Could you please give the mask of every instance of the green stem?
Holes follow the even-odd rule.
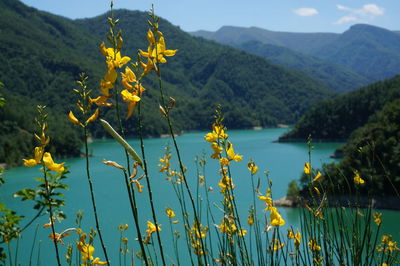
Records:
[[[53,218],[53,214],[51,200],[49,188],[49,185],[47,177],[47,171],[45,166],[43,163],[43,170],[45,183],[46,191],[46,196],[49,209],[50,222],[53,236],[53,241],[56,253],[57,264],[60,266],[61,266],[57,242],[54,225]]]
[[[109,260],[106,249],[103,239],[100,227],[98,218],[97,209],[95,201],[93,186],[90,174],[89,160],[88,143],[87,141],[88,135],[86,126],[84,126],[85,149],[86,165],[86,170],[90,191],[92,204],[95,218],[96,228],[98,232],[100,240],[104,255],[108,265],[110,265]]]
[[[33,252],[35,246],[37,235],[38,230],[39,226],[38,223],[35,230],[35,232],[34,237],[31,250],[29,261],[29,266],[33,265],[32,264],[32,260]]]
[[[132,196],[133,189],[131,192],[129,183],[128,178],[126,171],[124,171],[125,182],[127,189],[130,202],[131,208],[135,223],[135,225],[138,236],[140,247],[144,258],[145,264],[146,266],[149,265],[148,262],[145,249],[143,242],[143,239],[140,228],[136,202],[134,193]]]
[[[147,185],[148,189],[148,193],[152,214],[153,220],[156,228],[158,228],[158,225],[155,211],[150,181],[148,172],[147,163],[145,155],[145,150],[143,137],[142,128],[141,107],[141,102],[139,102],[138,105],[138,115],[139,123],[138,128],[140,139],[140,143],[143,161],[143,168]],[[166,265],[165,262],[163,247],[160,235],[159,230],[156,230],[157,238],[160,251],[161,255],[162,262],[164,266]]]

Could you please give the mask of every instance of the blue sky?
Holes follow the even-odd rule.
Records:
[[[400,0],[379,0],[375,1],[355,0],[234,0],[203,0],[199,1],[181,0],[114,0],[114,7],[145,11],[149,9],[153,3],[155,7],[156,14],[179,26],[185,31],[206,30],[214,31],[225,25],[229,25],[246,27],[255,26],[276,31],[305,32],[342,32],[348,29],[351,25],[359,23],[366,23],[393,30],[400,30]],[[106,12],[109,8],[109,0],[20,0],[27,5],[56,14],[71,18],[78,18],[93,17]]]

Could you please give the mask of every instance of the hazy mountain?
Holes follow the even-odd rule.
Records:
[[[257,41],[265,44],[269,44],[281,46],[303,53],[311,53],[316,50],[317,50],[338,38],[341,34],[329,33],[302,33],[282,32],[272,31],[256,27],[251,27],[247,28],[243,27],[228,26],[224,26],[215,32],[201,31],[191,32],[192,35],[214,40],[220,43],[231,45],[245,43],[249,41]]]
[[[314,56],[308,55],[290,48],[298,49],[303,46],[307,48],[317,49],[336,38],[336,34],[332,35],[300,33],[286,33],[269,31],[257,28],[224,27],[216,32],[201,31],[193,33],[196,36],[200,36],[204,38],[214,40],[220,43],[229,45],[245,51],[262,57],[276,64],[297,70],[302,71],[308,75],[320,81],[330,88],[338,92],[346,92],[365,85],[369,83],[367,79],[353,71]]]
[[[262,57],[276,64],[284,66],[293,69],[301,71],[314,78],[320,81],[330,88],[341,93],[350,91],[368,84],[368,80],[362,76],[352,71],[340,66],[314,56],[303,54],[284,47],[253,41],[250,41],[245,43],[233,45],[235,47],[242,50]]]
[[[319,57],[351,69],[373,81],[389,78],[400,73],[400,35],[392,31],[369,25],[363,24],[359,24],[353,26],[338,38],[318,50],[313,54]]]
[[[220,43],[227,44],[233,46],[240,46],[250,41],[254,41],[266,44],[270,44],[288,48],[295,51],[318,57],[334,64],[342,66],[342,70],[350,68],[353,72],[346,75],[354,77],[354,72],[364,77],[368,82],[372,82],[391,77],[400,73],[400,33],[373,26],[364,24],[357,24],[342,34],[324,33],[301,33],[279,32],[270,31],[254,27],[246,28],[226,26],[215,32],[198,31],[191,34],[214,40]],[[354,83],[366,85],[362,80],[356,79]],[[285,65],[284,61],[278,64]],[[339,75],[338,80],[341,79]]]

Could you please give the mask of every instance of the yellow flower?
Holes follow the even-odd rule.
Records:
[[[301,235],[299,231],[298,231],[295,236],[294,240],[294,244],[297,250],[299,248],[301,241]]]
[[[238,231],[238,235],[241,237],[243,237],[247,234],[247,230],[243,229],[242,229]]]
[[[383,235],[382,238],[380,246],[376,249],[379,251],[383,251],[385,254],[388,250],[391,254],[391,252],[398,251],[399,249],[397,246],[397,242],[393,241],[392,240],[392,236],[390,235]]]
[[[159,224],[157,229],[156,227],[152,222],[148,221],[147,222],[147,228],[146,232],[149,234],[151,234],[157,231],[161,231],[160,225]]]
[[[318,245],[316,240],[314,238],[310,238],[309,242],[308,243],[309,248],[313,251],[321,251],[321,246]]]
[[[23,162],[24,166],[28,167],[32,167],[37,165],[38,164],[35,159],[23,159],[24,163]]]
[[[192,234],[194,234],[197,239],[204,238],[206,237],[206,230],[208,229],[204,229],[201,223],[199,226],[197,222],[194,222],[194,224],[192,228],[191,227]]]
[[[78,243],[78,249],[80,252],[82,256],[82,261],[85,261],[89,259],[89,260],[93,260],[93,256],[95,248],[92,245],[80,242],[81,243],[80,247]]]
[[[50,153],[49,152],[45,152],[43,156],[43,162],[44,162],[46,167],[50,170],[56,172],[63,172],[64,170],[64,166],[63,168],[64,163],[59,164],[55,163],[54,162],[52,158]]]
[[[374,221],[378,227],[379,225],[380,227],[381,222],[382,224],[382,218],[381,220],[382,214],[383,213],[374,213],[373,215]]]
[[[321,179],[322,175],[319,170],[318,172],[314,179],[313,178],[313,182],[315,182]]]
[[[224,193],[228,190],[226,189],[233,189],[234,187],[234,183],[233,185],[232,179],[227,176],[225,176],[221,178],[218,184],[220,188],[221,188],[220,193]]]
[[[248,220],[247,221],[250,226],[252,226],[254,223],[254,219],[252,215],[249,215]]]
[[[174,212],[171,208],[167,208],[166,211],[167,216],[170,218],[172,218],[176,216]]]
[[[358,185],[366,183],[365,182],[360,176],[359,171],[358,173],[357,169],[355,172],[354,170],[354,176],[353,180],[354,178],[354,183]]]
[[[90,98],[90,102],[93,103],[94,103],[99,106],[103,106],[108,107],[112,106],[112,104],[107,102],[106,102],[111,96],[112,95],[107,96],[101,95],[103,96],[100,96],[94,99]]]
[[[97,108],[93,115],[88,118],[86,122],[86,124],[88,124],[94,121],[98,118],[99,113],[99,109]]]
[[[133,83],[137,82],[136,77],[136,76],[132,70],[127,66],[125,68],[125,73],[122,73],[122,84],[125,88],[129,90],[133,90],[133,86],[129,83]]]
[[[306,162],[308,163],[305,163],[304,169],[304,173],[306,174],[310,174],[311,172],[311,167],[310,163]]]
[[[229,160],[227,158],[223,157],[221,157],[220,160],[220,164],[223,166],[228,166],[229,164]]]
[[[271,197],[271,191],[269,188],[265,196],[258,196],[258,197],[260,200],[265,202],[266,204],[266,208],[263,210],[270,210],[273,205],[273,201]]]
[[[204,137],[206,141],[211,143],[216,142],[217,138],[217,135],[212,132],[208,133],[207,133],[205,137],[204,135]]]
[[[211,158],[216,159],[218,159],[220,154],[222,153],[222,147],[221,147],[215,142],[213,142],[211,146],[212,150],[213,148],[214,154],[211,155]]]
[[[221,225],[219,227],[221,233],[231,234],[231,235],[237,232],[237,228],[235,224],[233,219],[223,218]]]
[[[74,124],[76,125],[80,125],[80,124],[79,120],[75,117],[72,111],[70,111],[68,115],[69,121]]]
[[[43,148],[41,147],[35,147],[34,154],[34,158],[32,159],[23,159],[24,163],[24,166],[28,167],[32,167],[40,163],[42,158],[43,152]]]
[[[156,40],[153,32],[149,30],[147,34],[148,39],[149,41],[149,45],[146,53],[145,51],[139,50],[140,55],[144,57],[151,58],[157,63],[165,63],[168,61],[163,57],[166,56],[173,56],[176,54],[177,50],[168,50],[166,49],[165,40],[162,33],[160,31],[156,31],[159,36],[158,40]]]
[[[290,229],[288,229],[288,232],[287,237],[290,239],[294,239],[295,237],[295,236],[292,230]]]
[[[97,257],[92,261],[92,265],[108,265],[108,262],[104,261],[100,261],[100,258]]]
[[[128,109],[128,113],[126,118],[129,118],[133,113],[134,108],[136,105],[136,103],[140,101],[140,97],[135,94],[130,92],[126,89],[122,91],[121,92],[122,98],[124,102],[128,102],[129,104]]]
[[[106,48],[104,42],[102,42],[102,43],[100,46],[100,50],[106,57],[107,64],[109,69],[116,68],[120,68],[131,60],[130,58],[126,56],[122,57],[119,51],[115,52],[114,48]]]
[[[273,248],[273,251],[276,251],[286,246],[285,245],[284,243],[280,243],[278,239],[273,239],[273,246],[272,244]]]
[[[155,67],[153,61],[149,58],[148,57],[147,63],[141,62],[140,63],[140,64],[143,69],[142,77],[143,76],[147,75],[154,67]]]
[[[253,175],[257,173],[258,172],[258,168],[253,161],[250,161],[248,164],[248,169],[251,173]]]
[[[285,223],[284,219],[281,216],[275,207],[271,207],[270,210],[270,215],[271,225],[274,226],[283,226]]]
[[[232,143],[230,142],[228,142],[228,146],[227,153],[229,160],[237,161],[241,161],[242,160],[242,156],[237,154],[235,154]]]

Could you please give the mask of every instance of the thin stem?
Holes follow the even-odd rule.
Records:
[[[98,218],[97,209],[95,201],[94,194],[93,186],[90,174],[89,159],[88,144],[88,140],[87,142],[88,135],[86,126],[84,126],[85,149],[86,165],[86,170],[90,191],[92,204],[95,218],[96,228],[98,232],[100,240],[104,255],[108,265],[110,265],[109,260],[106,249],[103,239],[100,227]]]
[[[47,177],[47,171],[45,166],[43,163],[43,170],[45,183],[46,193],[46,199],[48,204],[49,210],[50,221],[53,237],[53,242],[55,247],[57,263],[60,266],[62,266],[61,265],[58,248],[55,231],[53,219],[53,214],[51,200],[50,196],[49,185]]]
[[[138,236],[140,247],[144,258],[145,264],[146,266],[149,265],[147,259],[146,253],[140,228],[136,202],[134,193],[132,196],[132,194],[130,194],[135,192],[133,190],[131,191],[129,183],[128,178],[126,171],[124,171],[125,182],[127,189],[130,202],[131,208],[135,223],[135,225]]]
[[[143,162],[143,168],[147,185],[148,189],[148,194],[152,213],[152,217],[156,228],[158,228],[158,225],[155,211],[152,193],[149,177],[147,165],[147,161],[145,155],[145,150],[143,137],[142,128],[141,107],[141,101],[139,101],[138,106],[138,117],[139,121],[138,126],[138,130],[140,138],[141,149]],[[157,238],[160,251],[161,255],[162,262],[164,266],[166,265],[165,262],[163,247],[160,235],[159,230],[156,230]]]
[[[37,235],[38,230],[39,226],[39,224],[37,224],[35,231],[34,238],[32,244],[32,245],[29,261],[29,266],[33,265],[32,264],[32,260],[33,252],[35,246]]]

